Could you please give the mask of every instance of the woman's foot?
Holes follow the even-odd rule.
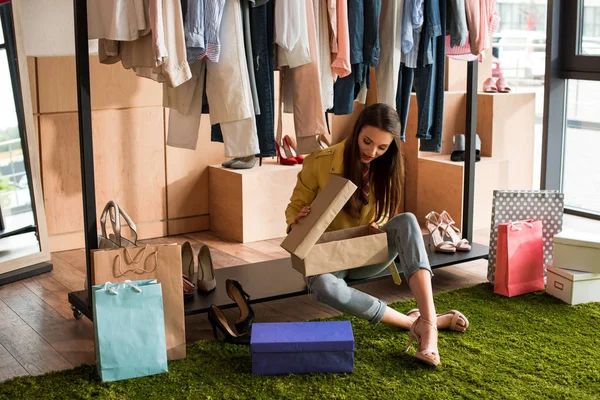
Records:
[[[410,339],[409,344],[406,350],[407,352],[414,338],[417,340],[418,346],[417,352],[415,353],[415,357],[424,362],[433,366],[438,366],[440,363],[440,358],[437,345],[438,335],[438,331],[435,325],[435,322],[428,321],[420,317],[419,317],[411,327],[410,332],[411,339]]]
[[[463,333],[468,328],[469,322],[467,318],[463,314],[456,310],[452,310],[442,314],[437,314],[437,330],[451,330]],[[419,309],[412,309],[405,314],[414,321],[415,321],[419,318],[420,314]]]

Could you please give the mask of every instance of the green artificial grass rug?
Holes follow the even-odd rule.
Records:
[[[541,292],[510,298],[494,295],[489,284],[482,285],[442,293],[435,296],[436,308],[440,311],[459,309],[471,320],[467,333],[440,331],[439,343],[442,365],[434,368],[421,364],[412,357],[414,350],[407,354],[403,352],[409,337],[408,332],[380,324],[374,326],[365,321],[351,318],[356,343],[355,370],[354,374],[329,374],[274,376],[252,376],[249,348],[211,341],[201,341],[189,346],[187,359],[168,363],[170,373],[118,382],[101,383],[94,367],[88,365],[42,376],[16,378],[0,384],[0,398],[19,399],[244,399],[399,399],[403,398],[420,399],[492,398],[497,399],[600,399],[600,302],[571,307]],[[414,300],[392,305],[404,313],[415,306]],[[348,319],[343,316],[333,319]]]

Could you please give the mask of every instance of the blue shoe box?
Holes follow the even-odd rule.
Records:
[[[352,373],[354,369],[354,361],[355,343],[350,321],[333,321],[329,322],[298,322],[276,323],[253,323],[252,330],[250,348],[252,359],[252,374],[259,375],[302,374],[313,373]]]

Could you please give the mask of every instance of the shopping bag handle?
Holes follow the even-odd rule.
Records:
[[[121,257],[118,253],[113,262],[113,272],[114,276],[118,278],[132,272],[136,274],[142,274],[151,272],[155,271],[158,264],[158,250],[154,251],[146,257],[144,258],[149,246],[147,244],[142,252],[138,253],[137,257],[132,257],[129,248],[123,248],[125,256],[123,257],[127,266],[138,264],[144,259],[144,267],[139,267],[123,271],[121,261]],[[155,262],[153,268],[149,269],[145,269],[145,264],[148,258],[153,255]],[[117,270],[121,274],[117,276]]]
[[[119,207],[118,203],[111,200],[106,203],[100,218],[100,224],[103,237],[109,238],[106,231],[106,222],[107,214],[110,214],[110,219],[113,231],[115,235],[115,242],[120,247],[122,246],[121,241],[122,236],[121,233],[121,215],[129,227],[130,227],[132,235],[132,243],[137,243],[137,229],[135,224],[127,213]]]
[[[527,227],[532,229],[533,228],[533,224],[530,222],[529,221],[531,220],[524,220],[526,221],[521,221],[511,222],[509,225],[510,229],[519,231],[523,229],[523,225],[527,226]]]
[[[109,281],[107,281],[104,285],[103,291],[108,292],[109,292],[115,295],[119,295],[119,292],[113,288],[108,286],[113,284]],[[129,286],[137,292],[140,293],[142,292],[142,289],[135,285],[131,283],[131,280],[125,280],[124,283],[125,284]],[[121,285],[117,285],[117,289],[119,286]]]

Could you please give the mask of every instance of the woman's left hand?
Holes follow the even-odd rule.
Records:
[[[380,227],[376,222],[372,222],[371,225],[372,227],[376,229],[380,229]]]

